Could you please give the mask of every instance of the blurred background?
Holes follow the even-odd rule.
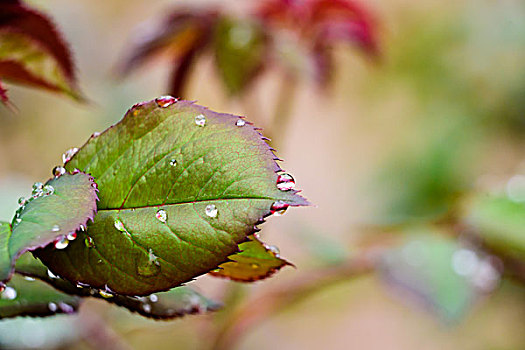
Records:
[[[525,3],[518,0],[434,1],[364,0],[359,3],[373,15],[379,50],[374,58],[361,47],[344,42],[333,47],[333,78],[328,86],[320,86],[304,66],[298,65],[294,90],[279,90],[284,77],[282,65],[268,66],[241,96],[232,97],[225,89],[210,55],[203,55],[191,70],[184,96],[216,111],[245,115],[272,138],[283,168],[294,176],[298,187],[315,206],[289,209],[283,217],[272,217],[262,226],[261,239],[280,248],[281,254],[298,268],[287,267],[268,280],[245,285],[205,276],[192,283],[202,294],[225,302],[224,311],[163,322],[149,320],[101,301],[86,301],[77,316],[58,316],[45,319],[17,319],[0,321],[0,344],[1,348],[126,349],[319,349],[525,349],[525,305],[523,257],[525,249],[525,169]],[[40,0],[26,2],[51,16],[70,44],[76,63],[80,87],[90,102],[82,104],[60,95],[8,84],[11,101],[20,109],[17,115],[0,106],[0,219],[9,221],[17,208],[17,197],[29,195],[32,182],[46,180],[66,149],[81,146],[94,131],[101,131],[120,120],[132,104],[166,94],[171,68],[169,59],[159,56],[120,80],[115,73],[134,37],[177,8],[220,8],[222,12],[241,18],[260,2],[255,0],[97,1]],[[289,112],[283,122],[276,110],[281,96],[287,96]],[[257,313],[253,322],[246,315]]]

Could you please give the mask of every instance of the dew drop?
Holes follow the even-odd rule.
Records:
[[[67,238],[70,241],[72,241],[76,239],[77,237],[77,233],[75,231],[71,231],[73,232],[68,233]]]
[[[206,119],[204,115],[203,114],[199,114],[199,115],[195,117],[195,121],[196,125],[203,127],[206,123]]]
[[[72,314],[74,312],[74,308],[70,305],[66,303],[62,302],[59,302],[59,307],[61,310],[63,312],[67,314]]]
[[[1,293],[1,299],[12,300],[16,298],[17,297],[17,293],[15,289],[11,287],[7,286],[6,286],[4,290]]]
[[[120,219],[116,219],[114,222],[114,225],[116,229],[122,232],[126,232],[126,230],[123,223]]]
[[[238,119],[236,122],[236,126],[241,127],[245,126],[246,123],[245,120],[242,119]]]
[[[84,242],[86,246],[86,247],[91,248],[95,246],[94,241],[92,237],[89,236],[85,238]]]
[[[56,166],[52,171],[53,176],[58,177],[62,176],[66,171],[64,167],[60,166]]]
[[[214,204],[210,204],[206,206],[205,211],[206,215],[213,218],[217,216],[218,214],[218,210]]]
[[[15,219],[16,223],[18,223],[19,224],[22,220],[23,219],[17,218]]]
[[[47,271],[47,275],[51,278],[54,279],[58,278],[58,276],[52,273],[51,270],[48,269]]]
[[[69,242],[69,241],[66,236],[61,238],[62,239],[56,240],[54,244],[56,249],[64,249],[68,246]]]
[[[65,152],[62,156],[62,159],[64,164],[70,161],[73,156],[77,153],[79,149],[75,147],[76,148],[71,148]]]
[[[35,278],[27,276],[24,276],[24,279],[27,281],[35,281]]]
[[[268,245],[270,246],[266,246],[267,250],[274,254],[277,258],[279,256],[280,252],[279,248],[273,245]]]
[[[27,202],[25,198],[24,197],[21,197],[18,199],[18,203],[20,207],[23,207],[26,203]]]
[[[86,229],[85,225],[81,224],[79,226],[79,230],[85,232],[86,230]]]
[[[178,101],[178,99],[174,97],[168,95],[166,96],[162,96],[155,99],[155,101],[159,107],[164,108],[168,107],[169,106]]]
[[[56,232],[60,231],[60,229],[59,225],[54,225],[51,229],[52,232]]]
[[[158,296],[154,294],[151,294],[149,297],[150,301],[154,303],[156,303],[158,300]]]
[[[177,166],[178,163],[176,159],[171,159],[169,163],[171,164],[169,165],[173,167]]]
[[[34,191],[40,189],[44,188],[43,187],[43,184],[40,182],[35,182],[32,186],[32,190]]]
[[[156,213],[156,218],[163,223],[166,223],[167,219],[167,214],[165,210],[163,209],[159,209]]]
[[[99,290],[99,292],[98,292],[100,296],[106,299],[112,298],[113,296],[113,294],[109,292],[103,290]]]
[[[283,191],[287,191],[291,190],[295,188],[295,181],[293,177],[289,174],[285,173],[283,174],[278,175],[277,179],[277,183],[276,185],[279,190]]]
[[[57,306],[54,302],[49,302],[48,305],[48,309],[52,312],[53,312],[57,311],[58,307]]]
[[[279,200],[272,204],[271,209],[270,207],[271,214],[275,214],[273,215],[278,216],[284,215],[284,214],[289,206],[286,202]]]
[[[43,195],[48,196],[53,194],[54,192],[54,187],[50,185],[45,185],[43,188]]]
[[[150,313],[151,311],[151,305],[149,304],[143,304],[142,306],[143,310],[147,313]]]
[[[160,272],[160,262],[158,261],[158,257],[154,254],[152,249],[150,248],[148,251],[148,258],[137,265],[137,271],[139,275],[146,277],[150,277],[156,275]]]

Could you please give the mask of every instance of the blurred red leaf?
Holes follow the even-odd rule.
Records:
[[[61,91],[77,99],[81,99],[76,83],[75,71],[69,48],[51,20],[41,13],[26,6],[18,1],[5,1],[0,1],[0,40],[2,44],[0,48],[0,78],[12,82],[39,87],[54,91]]]
[[[173,69],[168,94],[181,97],[189,71],[198,55],[209,43],[218,15],[213,9],[202,12],[196,12],[189,10],[179,10],[167,16],[155,29],[146,28],[147,22],[129,49],[117,70],[117,74],[122,77],[127,75],[149,60],[166,52],[172,57]]]
[[[315,76],[320,85],[325,85],[331,78],[334,65],[330,48],[339,43],[348,43],[355,44],[371,57],[375,59],[379,55],[377,33],[377,26],[373,17],[361,4],[352,0],[269,0],[262,3],[256,12],[256,16],[262,20],[268,27],[272,27],[278,30],[287,30],[295,33],[295,37],[309,50],[315,67]]]

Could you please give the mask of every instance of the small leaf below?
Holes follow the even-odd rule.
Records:
[[[286,265],[292,265],[280,257],[278,249],[274,246],[269,246],[259,241],[254,235],[248,236],[248,241],[239,245],[240,252],[230,256],[229,258],[231,261],[221,264],[218,269],[214,270],[210,274],[217,277],[225,277],[236,281],[249,282],[263,279],[269,277]]]
[[[0,294],[0,319],[21,316],[48,316],[60,313],[74,313],[78,309],[80,302],[80,298],[65,294],[42,282],[42,281],[27,279],[19,275],[15,275]]]

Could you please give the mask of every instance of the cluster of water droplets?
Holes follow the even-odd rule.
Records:
[[[19,207],[15,214],[14,224],[19,224],[22,220],[21,215],[24,210],[29,203],[37,199],[42,197],[46,197],[54,194],[54,190],[53,186],[49,185],[45,185],[40,182],[33,183],[31,196],[27,198],[21,197],[18,199],[18,203]]]

